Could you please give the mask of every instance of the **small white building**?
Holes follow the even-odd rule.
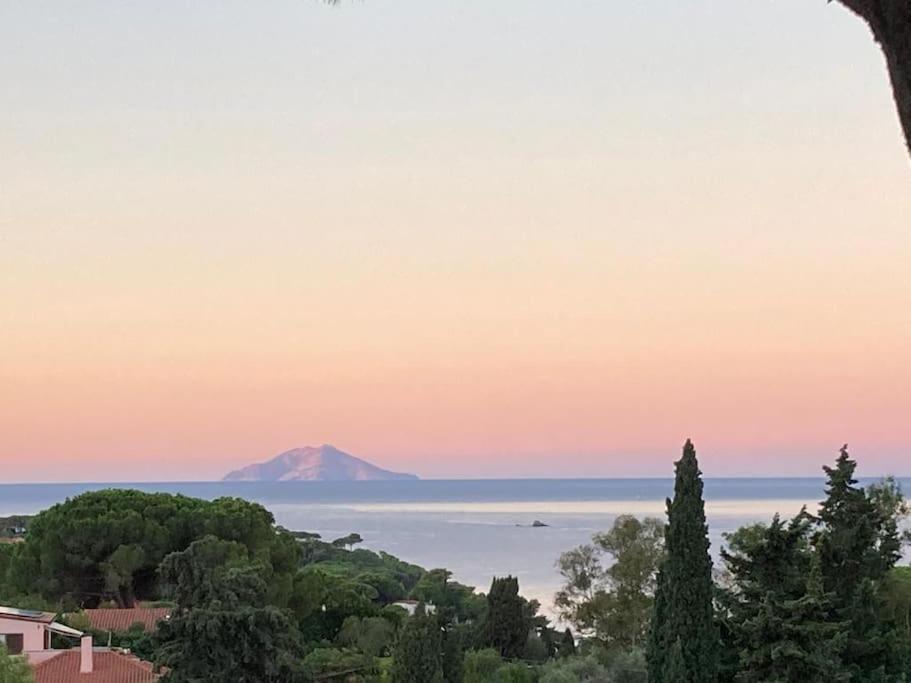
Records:
[[[402,600],[391,603],[395,606],[403,608],[408,612],[409,616],[413,616],[420,602],[416,600]],[[424,603],[425,611],[426,614],[434,614],[436,611],[436,607],[431,603]]]

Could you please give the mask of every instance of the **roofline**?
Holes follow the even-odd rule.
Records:
[[[36,623],[51,624],[55,619],[57,614],[47,613],[43,613],[41,617],[32,617],[3,612],[0,612],[0,619],[10,619],[24,621],[32,623]]]
[[[48,630],[63,636],[82,638],[85,634],[81,631],[77,630],[63,624],[53,621],[48,626]]]

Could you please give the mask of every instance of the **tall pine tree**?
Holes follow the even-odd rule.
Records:
[[[649,683],[714,683],[718,677],[720,642],[714,621],[712,567],[704,508],[703,485],[693,444],[687,439],[681,459],[677,461],[674,498],[667,501],[668,526],[666,532],[666,555],[659,573],[655,605],[647,652]]]
[[[845,680],[840,657],[846,639],[846,624],[829,621],[830,596],[823,592],[819,566],[809,546],[810,518],[804,511],[787,525],[776,515],[769,527],[748,528],[749,533],[731,536],[731,550],[721,551],[732,580],[732,589],[724,594],[725,620],[729,635],[728,644],[737,654],[736,671],[738,681],[758,683],[773,681],[784,683]]]
[[[848,623],[848,638],[842,657],[846,671],[850,672],[852,680],[865,681],[898,680],[903,666],[894,643],[896,632],[895,624],[881,618],[885,611],[880,595],[880,589],[886,576],[900,556],[900,545],[895,517],[864,490],[855,479],[856,462],[852,460],[844,445],[834,467],[824,467],[827,477],[826,499],[820,504],[813,544],[818,556],[823,591],[833,596],[829,620]]]

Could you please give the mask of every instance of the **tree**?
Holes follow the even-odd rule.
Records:
[[[166,680],[176,683],[190,683],[232,681],[239,683],[291,683],[305,680],[300,658],[302,653],[296,638],[297,632],[286,612],[275,607],[226,609],[221,606],[214,605],[194,609],[175,615],[171,620],[161,622],[159,634],[162,644],[158,652],[157,662],[171,670]]]
[[[606,644],[625,648],[638,646],[646,636],[652,607],[656,576],[663,554],[664,526],[660,520],[649,518],[641,521],[631,515],[617,517],[610,531],[594,535],[592,545],[585,545],[563,554],[558,562],[558,567],[565,580],[564,587],[556,594],[555,603],[562,618],[580,630],[587,631]],[[606,570],[599,560],[602,554],[610,555],[613,561]]]
[[[336,640],[341,645],[355,648],[361,652],[372,657],[383,656],[391,647],[395,639],[395,629],[392,623],[383,617],[367,617],[349,616],[344,622]]]
[[[593,653],[586,656],[576,656],[559,659],[548,663],[541,668],[541,676],[538,683],[603,683],[607,681],[622,683],[630,683],[629,679],[624,680],[622,677],[614,676],[609,672]]]
[[[155,600],[160,597],[158,567],[165,555],[186,549],[193,541],[208,535],[242,544],[251,553],[257,555],[269,580],[269,590],[275,603],[286,601],[300,555],[299,544],[286,533],[277,533],[272,515],[260,505],[233,498],[206,501],[178,495],[110,489],[86,493],[45,510],[33,519],[28,534],[11,559],[9,574],[14,587],[23,593],[36,593],[52,601],[69,597],[78,605],[95,606],[103,600],[114,600],[120,607],[130,607],[138,600]]]
[[[720,643],[714,622],[712,570],[703,499],[703,485],[693,444],[687,439],[681,459],[676,463],[674,498],[667,500],[668,525],[665,536],[666,553],[658,575],[656,596],[647,651],[648,675],[650,683],[662,683],[681,680],[690,683],[709,683],[717,680]]]
[[[25,659],[18,657],[11,657],[8,653],[4,645],[0,643],[0,683],[30,683],[34,680],[31,668]]]
[[[525,645],[522,652],[521,659],[527,662],[532,662],[543,663],[549,659],[549,654],[547,645],[542,637],[532,630],[528,634]]]
[[[346,649],[341,650],[332,648],[318,647],[309,653],[304,659],[303,665],[309,680],[319,681],[330,680],[337,680],[349,673],[360,672],[368,672],[374,669],[374,660],[360,652]],[[361,677],[353,680],[363,680]]]
[[[733,536],[733,550],[722,550],[722,556],[730,573],[732,586],[722,601],[726,608],[725,621],[728,645],[737,655],[737,681],[757,683],[776,681],[782,683],[801,683],[805,681],[844,680],[840,656],[846,637],[846,624],[829,620],[830,596],[823,591],[819,567],[809,543],[811,519],[803,512],[786,525],[776,514],[770,526],[752,526]]]
[[[500,578],[494,577],[487,597],[488,611],[484,629],[484,643],[499,652],[501,656],[512,659],[521,657],[530,628],[525,609],[525,602],[519,594],[518,578],[510,576]]]
[[[895,567],[887,578],[883,590],[884,602],[888,615],[900,628],[906,643],[911,644],[911,566]]]
[[[537,676],[535,670],[527,664],[520,662],[506,662],[496,672],[494,680],[497,683],[537,683]]]
[[[451,580],[451,573],[448,569],[436,568],[423,573],[410,593],[410,597],[419,601],[434,605],[438,616],[443,624],[478,620],[482,617],[485,606],[484,599],[474,593],[474,589],[470,587]]]
[[[339,548],[347,548],[349,549],[355,545],[363,542],[363,538],[357,533],[352,533],[342,537],[341,537],[332,541],[332,545]]]
[[[503,659],[497,651],[491,648],[470,651],[465,653],[464,662],[464,674],[463,683],[488,683],[493,680],[497,671],[503,664]]]
[[[678,637],[674,642],[668,654],[664,672],[662,680],[668,683],[688,683],[691,679],[683,653],[682,640]]]
[[[400,634],[394,653],[392,676],[394,683],[412,683],[416,681],[426,681],[426,683],[443,683],[442,656],[442,638],[440,626],[434,616],[426,614],[423,604],[419,604],[414,615],[408,619]]]
[[[177,683],[191,683],[230,680],[240,683],[291,683],[304,680],[304,672],[300,660],[299,634],[287,611],[267,604],[268,589],[262,563],[249,557],[243,544],[208,536],[190,545],[187,550],[169,555],[162,563],[161,575],[168,594],[174,597],[178,607],[170,619],[159,623],[157,662],[169,669],[168,680]]]
[[[906,0],[838,0],[845,6],[866,21],[872,32],[875,40],[883,50],[893,90],[895,102],[909,152],[911,152],[911,4]]]
[[[558,648],[558,653],[560,657],[567,657],[576,653],[576,647],[575,638],[572,632],[569,628],[566,628],[561,637]]]
[[[446,683],[463,683],[464,673],[464,648],[467,638],[466,627],[454,625],[449,625],[443,632],[442,672]]]
[[[905,546],[911,544],[911,529],[906,528],[900,531],[900,527],[911,515],[911,508],[905,498],[900,484],[893,476],[889,476],[867,487],[867,494],[870,501],[876,509],[880,520],[880,546],[884,545],[894,551],[897,556],[901,556],[901,549]],[[895,538],[898,542],[898,550],[895,549]]]
[[[816,520],[817,529],[812,541],[819,563],[823,591],[832,595],[830,621],[843,621],[849,624],[847,642],[842,656],[847,671],[860,680],[874,680],[891,672],[897,673],[902,665],[898,650],[894,647],[895,626],[881,618],[884,612],[880,592],[884,580],[899,558],[901,545],[894,511],[902,508],[895,500],[901,491],[882,488],[870,495],[854,479],[856,464],[843,446],[834,467],[824,467],[827,477],[826,498],[821,504]]]
[[[572,624],[578,629],[590,632],[594,630],[596,621],[594,607],[603,588],[605,577],[605,573],[598,550],[592,545],[583,545],[562,554],[557,562],[557,567],[564,580],[563,586],[555,596],[554,603],[561,618]]]

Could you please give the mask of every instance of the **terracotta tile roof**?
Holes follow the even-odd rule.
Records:
[[[130,609],[87,609],[83,611],[88,619],[92,630],[99,631],[125,632],[130,630],[131,626],[140,622],[146,632],[154,632],[158,621],[168,618],[172,610],[168,608],[132,608]]]
[[[134,656],[112,651],[94,651],[93,656],[93,673],[80,673],[80,649],[71,649],[64,652],[34,666],[35,683],[155,683],[160,680],[160,675],[153,672],[151,663],[140,660]]]

